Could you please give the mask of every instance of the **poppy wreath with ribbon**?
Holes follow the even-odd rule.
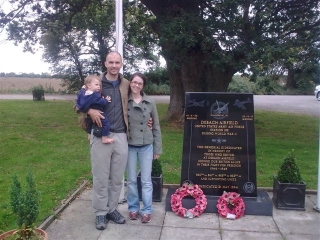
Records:
[[[229,193],[224,191],[223,195],[218,199],[216,207],[217,207],[218,212],[221,217],[226,218],[229,214],[233,214],[235,219],[237,219],[244,215],[245,207],[244,201],[243,200],[238,193],[234,192],[229,192]]]
[[[171,203],[172,211],[177,215],[181,217],[189,217],[187,218],[199,217],[203,212],[206,208],[207,204],[207,199],[200,187],[196,184],[184,183],[181,187],[176,190],[174,194],[171,195]],[[182,199],[187,196],[191,196],[195,199],[196,205],[191,209],[187,209],[182,206]]]

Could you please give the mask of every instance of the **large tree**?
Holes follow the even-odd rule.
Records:
[[[210,0],[140,0],[156,17],[153,23],[153,30],[158,34],[159,43],[162,48],[162,54],[166,60],[169,74],[171,93],[171,98],[168,112],[168,116],[173,119],[179,119],[183,113],[184,97],[185,92],[192,91],[213,91],[217,92],[226,91],[233,75],[237,72],[243,71],[249,66],[267,66],[282,59],[290,59],[290,51],[294,50],[295,56],[306,51],[308,45],[313,49],[319,47],[319,19],[319,0]],[[319,53],[314,57],[319,60]]]

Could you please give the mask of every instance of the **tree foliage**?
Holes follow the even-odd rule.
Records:
[[[83,83],[84,78],[88,73],[101,72],[105,71],[104,63],[106,54],[112,50],[115,50],[115,1],[64,0],[42,1],[15,0],[17,1],[10,1],[12,10],[8,13],[0,12],[1,19],[0,23],[0,27],[6,27],[8,32],[8,39],[13,41],[17,44],[23,42],[25,51],[36,52],[38,46],[44,47],[44,60],[52,64],[53,73],[63,78],[70,89],[78,89]],[[154,54],[156,39],[151,38],[148,33],[148,21],[152,16],[144,14],[147,12],[144,6],[137,6],[137,4],[131,1],[125,1],[124,6],[124,13],[125,19],[124,30],[125,34],[124,47],[124,55],[125,71],[133,71],[139,69],[138,65],[142,60],[146,60],[146,64],[150,65],[154,67],[158,65],[158,58]]]
[[[168,73],[166,69],[161,67],[157,67],[156,69],[148,71],[149,72],[144,73],[146,76],[148,80],[148,82],[151,82],[157,84],[157,85],[162,84],[169,84],[169,78]]]
[[[268,68],[273,63],[282,61],[283,65],[288,68],[292,64],[305,60],[307,57],[319,61],[319,0],[285,0],[281,1],[267,0],[140,0],[156,17],[152,27],[159,37],[159,43],[162,48],[162,53],[167,62],[171,87],[171,100],[169,108],[169,117],[179,118],[184,101],[184,93],[188,91],[225,91],[235,72],[244,72],[249,65],[251,71],[257,73]]]

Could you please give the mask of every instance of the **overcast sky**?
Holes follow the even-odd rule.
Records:
[[[40,73],[45,72],[50,73],[49,68],[49,64],[42,62],[42,51],[35,54],[28,53],[24,53],[22,45],[15,46],[12,42],[3,42],[6,38],[6,32],[2,31],[0,34],[0,72],[4,72],[7,73],[11,72],[20,73]],[[0,7],[9,11],[11,9],[9,4],[7,0],[0,0]]]
[[[36,73],[40,74],[44,72],[50,73],[49,68],[50,65],[42,61],[42,52],[37,52],[36,54],[26,53],[23,52],[23,45],[16,46],[11,42],[3,42],[5,36],[2,32],[0,35],[0,72],[9,73],[9,72],[22,73]]]
[[[38,74],[45,73],[50,73],[50,64],[46,63],[42,60],[42,51],[38,51],[38,52],[34,54],[27,52],[23,52],[23,44],[16,46],[10,41],[3,41],[7,38],[4,33],[0,33],[0,72],[8,73],[13,72],[18,74],[21,73],[34,73]],[[162,68],[165,66],[165,62],[162,57],[160,60]],[[142,64],[140,72],[146,70],[145,64]]]

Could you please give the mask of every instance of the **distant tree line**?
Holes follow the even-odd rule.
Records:
[[[0,77],[14,77],[31,78],[51,78],[55,77],[50,74],[48,73],[35,74],[37,73],[19,73],[11,72],[7,73],[3,72],[0,72]]]

